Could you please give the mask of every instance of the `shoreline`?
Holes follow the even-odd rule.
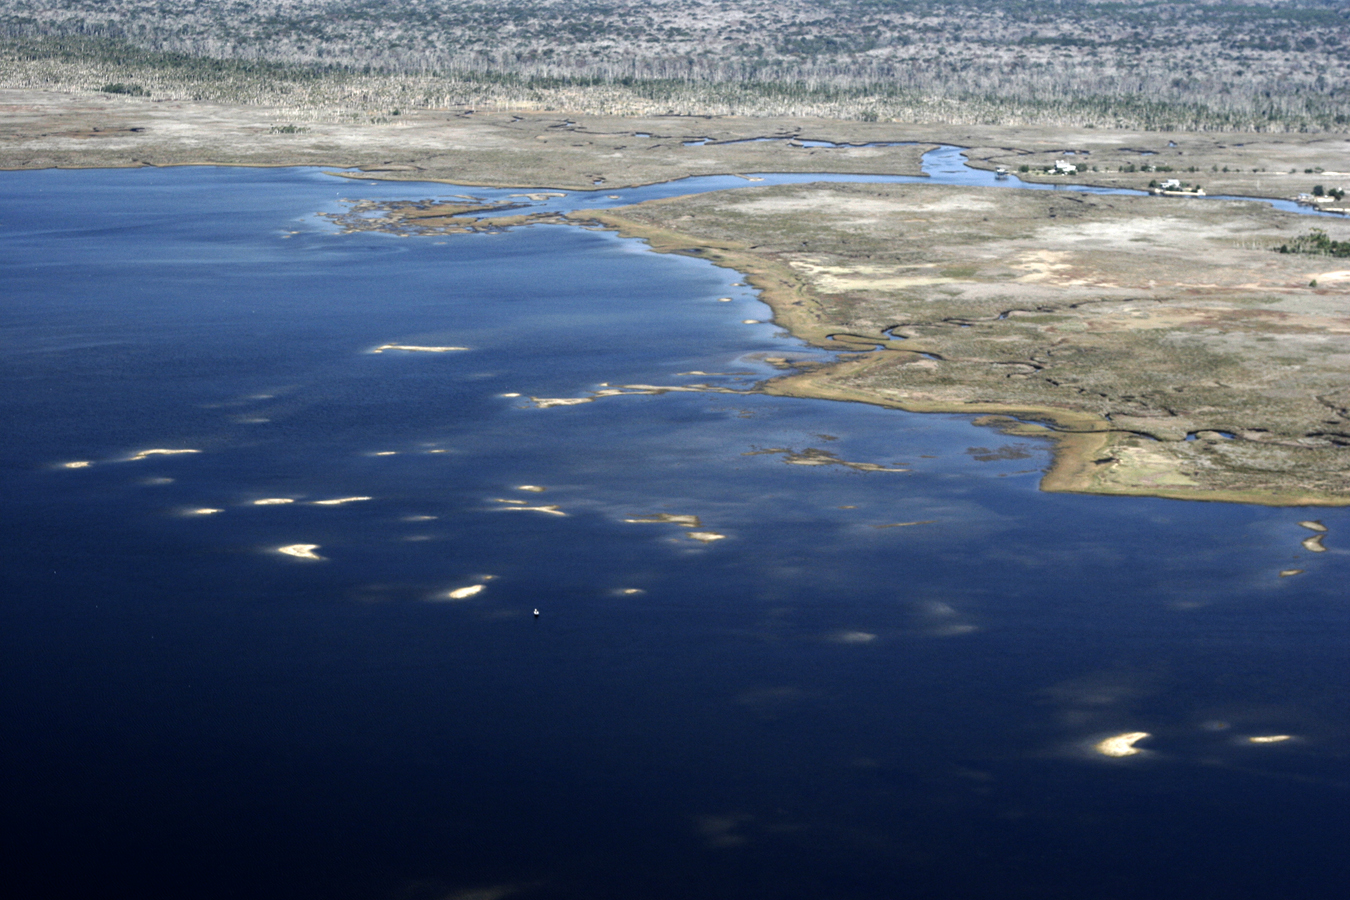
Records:
[[[1111,449],[1113,436],[1133,435],[1093,413],[1059,407],[981,402],[962,403],[895,398],[840,383],[843,379],[883,362],[889,353],[913,355],[913,351],[883,348],[805,371],[776,377],[762,383],[764,393],[779,396],[863,403],[915,413],[955,414],[976,417],[975,424],[996,427],[1006,434],[1054,440],[1053,458],[1038,487],[1044,492],[1236,503],[1276,507],[1350,507],[1350,497],[1295,490],[1187,488],[1183,485],[1108,485],[1092,477],[1096,456]],[[796,338],[820,349],[832,349],[827,336],[841,331],[822,320],[819,303],[805,283],[786,267],[728,243],[703,240],[637,222],[612,212],[590,211],[566,217],[575,225],[597,224],[624,237],[645,241],[654,252],[687,255],[733,270],[758,291],[761,299],[773,312],[772,322]],[[1039,426],[1018,419],[1042,420],[1051,424]],[[872,344],[884,344],[885,340],[867,340]]]
[[[788,170],[748,173],[740,171],[707,171],[651,181],[573,187],[533,182],[493,182],[489,180],[477,180],[471,183],[438,177],[388,177],[389,173],[378,169],[366,170],[360,165],[306,161],[299,162],[220,162],[207,160],[158,164],[140,161],[117,164],[14,166],[0,165],[0,172],[49,171],[77,171],[99,169],[168,169],[197,167],[270,169],[303,168],[343,170],[323,173],[341,178],[395,183],[448,185],[454,187],[533,191],[565,191],[569,193],[602,193],[615,190],[628,190],[670,184],[690,178],[715,177],[747,178],[756,175],[801,174]],[[1019,180],[1027,184],[1045,185],[1071,191],[1079,187],[1149,191],[1147,189],[1080,177],[1071,184],[1064,184],[1025,173],[1018,173]],[[1236,198],[1240,200],[1263,201],[1291,201],[1289,197],[1271,193],[1252,192]],[[822,169],[820,173],[864,178],[882,173],[836,169]],[[993,167],[967,157],[966,162],[973,170],[994,171]],[[1225,194],[1204,193],[1194,196],[1201,199],[1235,199]],[[926,172],[902,173],[892,172],[883,174],[920,178],[932,177]],[[922,148],[926,152],[940,145],[935,142],[913,142],[913,146]],[[965,155],[976,148],[949,143]],[[1192,195],[1176,193],[1159,195],[1190,199]]]
[[[274,133],[281,109],[183,101],[151,101],[26,89],[0,90],[7,140],[0,143],[0,170],[215,167],[312,168],[347,180],[596,194],[705,176],[737,176],[749,172],[921,175],[920,155],[940,142],[961,148],[968,166],[983,170],[1018,159],[1035,162],[1066,154],[1108,170],[1077,172],[1075,186],[1141,189],[1148,173],[1109,171],[1127,160],[1208,169],[1231,159],[1245,162],[1231,174],[1203,172],[1211,194],[1242,194],[1257,202],[1285,199],[1289,190],[1324,179],[1320,173],[1342,155],[1343,136],[1164,132],[850,122],[805,118],[583,116],[562,111],[461,115],[451,110],[412,111],[395,124],[310,124],[300,133]],[[1142,443],[1159,433],[1129,410],[1116,423],[1097,413],[1058,406],[1059,396],[1031,396],[1047,403],[976,402],[981,389],[970,366],[932,400],[905,383],[847,384],[849,378],[886,362],[924,362],[915,351],[942,352],[931,331],[908,340],[848,321],[813,292],[821,288],[787,262],[795,257],[759,245],[759,232],[717,232],[698,236],[627,218],[618,211],[577,211],[551,220],[580,226],[590,222],[647,242],[653,251],[701,257],[742,274],[773,310],[773,322],[807,344],[834,351],[883,349],[765,382],[766,393],[866,403],[911,411],[1040,419],[1050,427],[999,425],[1057,441],[1054,460],[1041,482],[1042,490],[1295,506],[1350,506],[1350,493],[1340,494],[1340,477],[1305,480],[1318,488],[1279,488],[1284,471],[1246,479],[1272,487],[1241,488],[1242,479],[1186,483],[1179,458]],[[1014,280],[1049,281],[1065,253],[1047,242]],[[1203,312],[1215,285],[1192,285],[1186,274],[1159,287]],[[467,230],[505,228],[541,220],[528,214],[455,222]],[[828,139],[842,145],[834,148],[790,147],[789,140]],[[966,253],[979,247],[978,225],[954,244]],[[881,240],[885,222],[865,227],[861,242]],[[1242,432],[1241,423],[1227,420],[1198,428]],[[1299,435],[1281,434],[1266,445],[1275,453]],[[1269,287],[1274,292],[1307,291],[1303,281]],[[900,140],[908,146],[863,148],[859,143]],[[1125,287],[1107,284],[1100,296],[1119,299]],[[1031,315],[1041,308],[1033,298],[1013,308]],[[1221,407],[1229,418],[1247,407],[1230,402]],[[841,265],[873,268],[857,254]],[[1048,191],[1042,200],[1069,199],[1069,192]],[[1060,222],[1081,214],[1075,209],[1059,208]],[[970,277],[936,272],[936,282]],[[1220,326],[1244,327],[1235,313]],[[1272,318],[1272,335],[1290,331]],[[1033,173],[1023,180],[1052,184]],[[680,201],[646,200],[644,207]],[[1160,205],[1148,215],[1172,214]],[[1134,292],[1148,297],[1154,283]],[[1108,455],[1112,466],[1094,465]]]
[[[397,183],[443,184],[457,187],[590,193],[632,189],[669,184],[693,177],[724,177],[747,178],[754,175],[799,173],[788,169],[767,170],[751,173],[739,170],[705,171],[677,175],[657,180],[609,183],[574,187],[559,183],[519,182],[476,180],[471,183],[433,176],[416,177],[417,173],[364,167],[358,163],[317,162],[312,160],[269,162],[225,162],[204,160],[163,163],[145,161],[97,162],[88,164],[0,165],[0,172],[44,171],[51,170],[76,171],[94,169],[165,169],[199,167],[268,169],[303,168],[344,170],[324,173],[342,178]],[[1093,173],[1079,173],[1071,184],[1057,181],[1050,176],[1033,173],[1015,173],[1020,182],[1060,188],[1069,192],[1078,187],[1137,190],[1147,193],[1150,188],[1091,177]],[[925,172],[872,172],[825,165],[819,173],[863,177],[885,174],[921,178],[931,177]],[[971,169],[993,172],[997,167],[983,159],[973,159],[968,155],[979,148],[955,143],[946,143],[958,149]],[[1239,199],[1262,201],[1289,201],[1290,197],[1256,188],[1241,195]],[[711,142],[708,146],[727,146],[756,141],[787,140],[774,135],[757,135],[723,142]],[[905,143],[925,153],[940,146],[943,142],[916,140]],[[1201,198],[1223,199],[1232,195],[1207,191],[1194,196]],[[1192,194],[1175,193],[1159,195],[1190,199]],[[391,177],[395,175],[410,175],[414,177]]]
[[[1077,182],[1086,186],[1146,190],[1150,167],[1202,181],[1208,193],[1288,200],[1344,167],[1345,133],[1306,133],[1171,131],[1049,125],[967,125],[911,121],[868,122],[810,116],[626,115],[571,112],[564,108],[497,111],[450,107],[405,109],[396,119],[357,116],[341,121],[310,120],[299,107],[203,100],[133,97],[54,85],[0,88],[0,119],[4,124],[0,170],[201,165],[261,167],[328,166],[363,170],[353,177],[517,188],[543,185],[590,191],[601,178],[607,188],[660,184],[691,175],[814,171],[863,175],[920,173],[913,148],[880,144],[948,144],[963,147],[972,169],[1043,167],[1062,157],[1079,163]],[[836,147],[787,146],[792,141],[833,141]],[[1050,184],[1032,172],[1025,180]],[[300,121],[297,131],[276,131]]]

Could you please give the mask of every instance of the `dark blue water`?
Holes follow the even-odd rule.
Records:
[[[4,878],[17,896],[464,898],[1337,897],[1347,885],[1347,513],[1039,494],[1049,446],[943,417],[746,393],[774,370],[762,358],[811,354],[779,333],[737,274],[604,234],[554,225],[433,239],[338,233],[312,213],[339,209],[338,198],[420,198],[443,186],[342,183],[310,170],[184,169],[7,173],[0,177],[0,497],[4,738],[0,777],[11,832]],[[1092,749],[1102,739],[1138,731],[1140,754],[1112,759]],[[1325,522],[1327,553],[1304,549],[1307,518]],[[370,352],[387,344],[467,350]]]

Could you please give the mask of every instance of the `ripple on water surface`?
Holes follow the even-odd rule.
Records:
[[[1010,871],[1028,896],[1071,896],[1104,882],[1138,896],[1203,875],[1213,895],[1339,896],[1325,860],[1339,859],[1343,678],[1347,625],[1336,539],[1347,514],[1036,493],[1049,444],[1028,438],[1023,455],[965,452],[991,441],[962,418],[753,394],[752,382],[821,353],[741,321],[770,319],[732,272],[604,234],[552,226],[443,240],[324,232],[307,217],[339,194],[310,171],[160,171],[0,173],[0,184],[42,183],[5,210],[59,240],[63,266],[41,265],[32,243],[0,234],[0,271],[14,322],[31,309],[31,330],[81,327],[118,343],[52,359],[0,354],[15,391],[0,394],[10,433],[5,483],[6,659],[25,700],[7,710],[18,807],[34,818],[19,849],[49,876],[70,865],[73,841],[101,877],[123,865],[162,872],[164,847],[190,872],[237,872],[240,858],[332,874],[334,897],[380,872],[370,896],[458,896],[544,884],[566,896],[688,897],[692,871],[708,896],[832,896],[892,897],[897,883],[929,896],[1001,896]],[[617,204],[685,189],[543,197],[539,204]],[[384,201],[443,192],[443,185],[343,185]],[[279,810],[276,828],[238,828],[240,810]],[[242,878],[239,896],[264,896],[285,878]],[[1192,835],[1177,854],[1156,854],[1158,834]],[[227,748],[229,778],[204,776]],[[143,229],[124,228],[133,194]],[[172,473],[151,492],[134,479]]]

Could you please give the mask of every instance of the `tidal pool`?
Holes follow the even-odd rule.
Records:
[[[1050,447],[948,417],[754,393],[781,360],[814,354],[778,331],[739,274],[605,233],[555,225],[431,238],[340,232],[314,213],[341,211],[340,198],[387,200],[444,194],[445,186],[343,182],[312,169],[0,172],[1,505],[4,801],[12,822],[10,881],[27,896],[123,891],[146,897],[916,898],[1337,896],[1347,883],[1347,513],[1038,493]]]

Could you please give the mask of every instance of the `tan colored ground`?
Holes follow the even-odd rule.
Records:
[[[414,110],[383,123],[303,123],[295,134],[280,130],[292,126],[283,112],[263,107],[153,100],[96,93],[79,96],[38,91],[0,90],[0,168],[97,167],[217,163],[232,165],[318,165],[361,168],[373,177],[479,185],[587,189],[649,184],[694,175],[780,171],[840,171],[865,173],[918,174],[922,147],[801,148],[782,142],[725,145],[714,142],[759,137],[820,136],[854,142],[916,140],[887,126],[812,120],[724,119],[674,116],[634,119],[570,116],[560,113],[478,113]],[[683,142],[710,137],[714,143],[686,148]]]
[[[1311,221],[1255,203],[966,189],[934,185],[817,185],[755,189],[648,203],[603,215],[603,221],[670,251],[695,251],[745,271],[774,307],[779,322],[815,344],[869,350],[842,365],[779,379],[767,386],[771,392],[873,402],[922,411],[963,411],[1008,415],[1042,424],[987,420],[1020,433],[1060,436],[1060,455],[1044,486],[1050,489],[1279,503],[1350,503],[1350,264],[1328,258],[1275,254],[1269,248],[1319,223],[1338,239],[1350,239],[1350,221]]]
[[[321,165],[362,168],[377,178],[435,180],[490,186],[551,187],[577,189],[645,184],[700,174],[806,171],[918,175],[919,147],[801,148],[782,142],[721,145],[716,142],[759,137],[793,137],[850,143],[898,141],[968,145],[974,166],[1047,165],[1061,157],[1086,169],[1076,182],[1142,188],[1159,174],[1114,172],[1127,163],[1172,165],[1170,176],[1201,183],[1208,192],[1277,197],[1294,196],[1318,184],[1350,186],[1350,136],[1321,134],[1197,134],[1078,128],[913,125],[812,119],[661,116],[638,119],[573,115],[560,112],[503,113],[411,109],[384,122],[296,123],[287,111],[272,107],[157,100],[119,95],[0,89],[0,168],[89,167],[218,163],[233,165]],[[707,137],[714,143],[686,148],[683,141]]]
[[[1003,135],[971,133],[969,140],[948,141],[972,148],[967,154],[973,166],[990,169],[1006,165],[1014,174],[1023,163],[1033,169],[1049,167],[1058,159],[1078,166],[1080,174],[1064,177],[1018,174],[1021,179],[1050,183],[1068,181],[1115,187],[1145,188],[1150,180],[1173,178],[1202,186],[1208,194],[1288,198],[1311,191],[1315,185],[1350,187],[1350,136],[1339,134],[1284,135],[1280,134],[1178,133],[1081,129],[1044,130],[1038,133],[1022,128],[1010,141]],[[1169,167],[1171,172],[1150,172],[1141,170],[1146,166]],[[1132,164],[1141,171],[1125,174],[1117,170]]]
[[[1350,240],[1350,222],[1277,213],[1264,204],[943,187],[822,184],[748,189],[645,204],[589,217],[649,239],[656,250],[700,255],[745,272],[775,308],[776,322],[815,344],[865,351],[834,368],[799,373],[768,384],[772,392],[863,401],[912,409],[990,413],[990,423],[1011,431],[1058,436],[1059,452],[1044,488],[1275,503],[1350,503],[1350,261],[1276,254],[1270,248],[1318,224],[1339,240]],[[546,188],[616,187],[700,174],[776,171],[917,172],[920,147],[812,149],[776,142],[684,147],[689,138],[799,137],[845,141],[902,140],[970,145],[977,165],[1017,165],[1019,159],[1090,161],[1082,182],[1142,186],[1155,174],[1090,173],[1131,161],[1248,171],[1171,175],[1201,182],[1209,191],[1285,196],[1319,185],[1350,187],[1350,145],[1342,135],[1202,135],[996,128],[941,128],[819,121],[663,117],[629,120],[542,113],[522,117],[421,111],[390,124],[308,125],[303,133],[277,132],[286,123],[266,108],[174,103],[110,96],[0,91],[0,167],[199,164],[360,166],[376,177]],[[405,206],[388,211],[388,224],[457,230],[470,208]]]

